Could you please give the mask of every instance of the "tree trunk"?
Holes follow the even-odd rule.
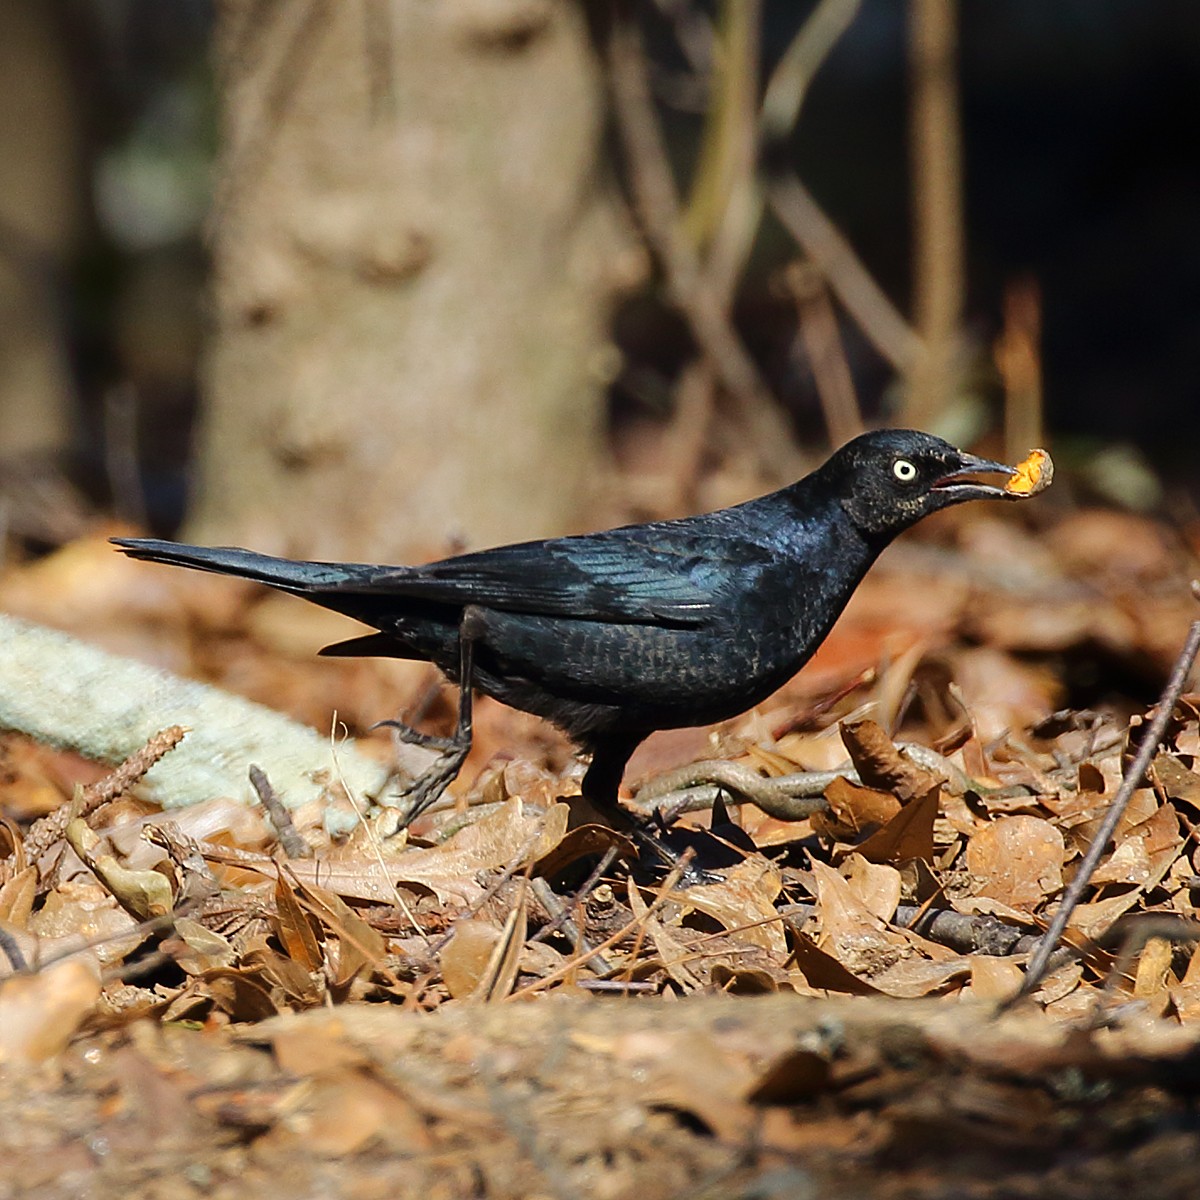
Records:
[[[54,291],[80,217],[76,103],[51,8],[41,0],[12,0],[0,5],[0,192],[0,460],[7,466],[29,466],[31,457],[42,458],[67,451],[73,432],[73,385],[63,347]]]
[[[218,41],[224,101],[223,150],[214,225],[216,328],[209,364],[199,483],[187,536],[203,541],[233,541],[280,553],[397,561],[440,553],[454,540],[476,546],[563,530],[579,523],[603,460],[607,317],[611,296],[637,260],[598,162],[604,123],[602,82],[589,45],[582,5],[538,0],[357,0],[353,3],[237,0],[222,5]]]

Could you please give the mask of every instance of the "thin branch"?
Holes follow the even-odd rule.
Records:
[[[964,247],[959,92],[956,75],[957,0],[910,0],[910,67],[913,98],[911,143],[916,295],[915,300],[916,324],[927,352],[911,382],[905,404],[905,421],[922,429],[936,423],[954,396],[964,288]]]
[[[507,999],[512,1000],[532,994],[569,975],[575,970],[617,945],[625,938],[642,929],[646,923],[670,897],[690,864],[695,853],[689,846],[682,854],[660,885],[654,899],[644,912],[616,931],[587,954],[576,956],[554,971],[510,995]]]
[[[721,53],[718,59],[712,101],[706,115],[704,139],[683,222],[688,241],[705,252],[704,273],[726,312],[730,311],[734,293],[761,220],[762,203],[755,177],[758,142],[758,67],[760,60],[761,0],[722,0],[719,25]]]
[[[790,134],[796,123],[811,82],[841,37],[853,22],[861,7],[861,0],[821,0],[799,30],[777,65],[768,84],[761,107],[760,128],[763,140],[781,140]]]
[[[571,941],[575,954],[589,954],[596,970],[606,974],[612,969],[606,958],[597,952],[583,930],[573,918],[570,907],[555,893],[546,879],[540,877],[532,880],[531,885],[535,896],[551,917],[551,923],[538,932],[538,940],[544,940],[551,925],[556,929],[561,929]],[[529,938],[530,943],[536,939]]]
[[[35,823],[30,829],[24,841],[24,848],[28,861],[32,863],[64,837],[67,826],[76,818],[85,818],[102,806],[126,792],[141,780],[151,768],[182,741],[186,732],[182,726],[174,725],[158,733],[103,779],[80,789],[75,796]]]
[[[312,857],[312,849],[296,829],[291,814],[277,795],[266,774],[257,764],[251,764],[248,773],[249,779],[276,832],[279,844],[286,856],[291,859]]]
[[[1031,960],[1022,986],[1014,1000],[1035,990],[1045,975],[1047,964],[1124,813],[1134,792],[1140,784],[1161,743],[1200,649],[1200,619],[1191,624],[1188,636],[1157,706],[1154,717],[1142,738],[1137,752],[1103,821],[1056,911],[1055,915]],[[1192,583],[1193,592],[1200,598],[1200,584]]]
[[[847,772],[807,772],[777,777],[765,777],[741,763],[708,759],[660,775],[639,789],[634,800],[635,807],[641,811],[669,808],[679,812],[681,803],[687,810],[711,806],[720,790],[731,792],[742,800],[753,802],[765,812],[782,820],[801,820],[828,807],[821,793],[834,780]]]
[[[883,356],[902,375],[910,375],[924,356],[924,348],[920,339],[896,307],[865,268],[850,244],[799,180],[789,175],[773,179],[768,185],[767,195],[772,211],[827,280],[832,291]]]
[[[798,317],[798,330],[817,390],[831,446],[838,447],[865,431],[852,375],[843,344],[836,311],[830,299],[825,280],[805,264],[794,263],[785,272],[788,289],[795,299]]]
[[[779,478],[795,477],[798,454],[786,422],[737,333],[732,329],[722,302],[703,271],[697,252],[683,231],[677,191],[650,94],[640,30],[632,19],[617,18],[608,39],[607,54],[617,125],[627,159],[634,198],[646,235],[661,263],[672,299],[687,319],[697,342],[712,362],[720,381],[738,407],[750,441],[769,472]]]

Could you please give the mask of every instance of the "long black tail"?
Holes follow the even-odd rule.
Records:
[[[233,547],[203,547],[153,539],[112,538],[112,543],[132,558],[230,575],[256,581],[283,590],[303,594],[333,589],[377,569],[364,564],[326,563],[284,559]]]

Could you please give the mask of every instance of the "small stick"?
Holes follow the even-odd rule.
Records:
[[[295,828],[291,814],[276,793],[264,771],[256,763],[249,766],[249,779],[276,832],[279,845],[289,859],[312,858],[312,849]]]
[[[559,911],[546,906],[552,915],[552,920],[533,934],[528,940],[532,942],[542,941],[557,931],[570,915],[573,909],[580,907],[618,856],[616,847],[609,847],[574,896],[569,907],[561,903]],[[535,884],[535,894],[542,898]]]
[[[1046,972],[1047,964],[1099,862],[1134,792],[1141,782],[1157,751],[1200,649],[1200,619],[1191,624],[1186,642],[1175,664],[1150,725],[1142,739],[1137,753],[1090,847],[1030,961],[1022,986],[1013,998],[1001,1007],[1001,1011],[1039,986]],[[1200,583],[1192,582],[1192,593],[1200,599]]]
[[[840,772],[805,772],[789,776],[765,777],[744,764],[723,760],[703,760],[658,776],[641,787],[634,798],[634,806],[642,812],[665,807],[669,799],[682,798],[679,794],[704,785],[712,785],[756,804],[770,815],[786,820],[800,820],[828,807],[821,793]],[[710,796],[706,795],[710,807],[715,791]]]
[[[532,881],[532,888],[536,897],[551,916],[553,925],[561,928],[570,940],[576,954],[590,953],[595,969],[602,973],[607,973],[611,968],[604,956],[598,953],[582,929],[572,917],[570,909],[553,890],[546,879],[538,877]],[[543,935],[548,926],[537,932]]]
[[[642,928],[646,922],[669,898],[694,856],[694,851],[689,847],[682,854],[674,867],[663,880],[654,899],[645,912],[633,919],[602,942],[590,953],[580,954],[549,974],[506,997],[510,1001],[519,997],[524,997],[544,989],[615,946],[625,938]]]
[[[175,725],[161,731],[104,778],[79,790],[78,794],[38,821],[31,827],[23,843],[27,860],[33,862],[64,837],[66,828],[77,817],[85,818],[102,806],[132,788],[166,754],[182,741],[187,731],[183,727]]]

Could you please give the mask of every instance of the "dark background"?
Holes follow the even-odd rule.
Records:
[[[1167,481],[1200,496],[1194,445],[1200,423],[1200,233],[1196,139],[1192,127],[1200,91],[1200,6],[1181,0],[1005,0],[967,0],[961,7],[960,52],[968,257],[968,327],[985,344],[998,333],[1004,288],[1024,276],[1037,282],[1044,305],[1042,354],[1047,425],[1056,442],[1079,456],[1112,441],[1135,445]],[[101,432],[105,397],[117,383],[132,382],[139,398],[140,443],[150,515],[160,527],[178,521],[184,503],[189,425],[194,413],[205,319],[203,225],[207,171],[216,141],[216,111],[208,58],[213,8],[202,0],[134,0],[122,5],[56,0],[50,5],[75,78],[87,217],[83,233],[54,282],[78,395],[80,430],[75,467],[96,496],[106,488]],[[804,180],[893,299],[907,312],[911,269],[904,6],[895,0],[869,0],[818,76],[789,148]],[[737,319],[776,391],[806,434],[820,429],[812,388],[782,350],[791,340],[790,315],[768,286],[785,244],[767,224],[739,297]],[[643,360],[669,378],[683,351],[683,326],[649,295],[631,302],[617,320],[617,339],[633,364]],[[766,4],[763,65],[769,69],[812,6],[777,0]],[[867,408],[876,413],[890,374],[866,344],[849,332],[850,356]],[[686,168],[700,127],[699,115],[663,104],[675,158]],[[674,66],[667,27],[652,10],[646,15],[650,48],[668,75]],[[647,400],[614,391],[614,420]]]

